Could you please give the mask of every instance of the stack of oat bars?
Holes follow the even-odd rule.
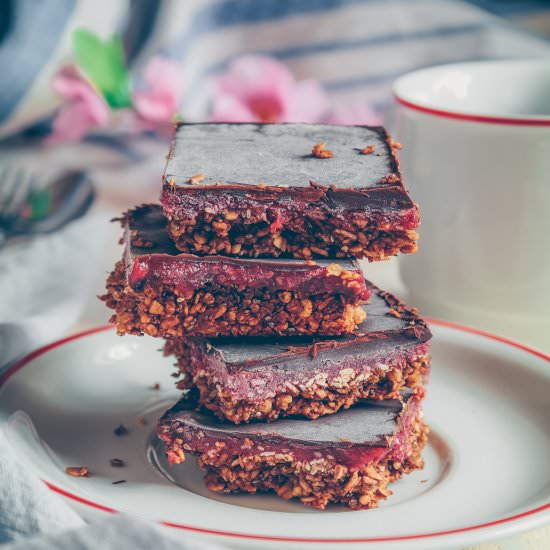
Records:
[[[193,454],[206,472],[205,483],[214,492],[245,492],[274,491],[280,498],[299,498],[303,503],[323,510],[328,503],[343,503],[354,509],[371,508],[391,493],[387,484],[424,465],[420,454],[428,438],[421,407],[429,370],[429,329],[416,311],[364,279],[356,259],[384,260],[398,253],[415,253],[419,213],[403,186],[396,151],[399,147],[381,127],[292,124],[184,124],[177,127],[164,174],[160,205],[143,205],[123,214],[125,253],[108,279],[105,301],[115,312],[112,318],[120,334],[145,334],[165,339],[164,353],[175,358],[183,398],[160,418],[157,433],[164,442],[169,462],[177,465]]]

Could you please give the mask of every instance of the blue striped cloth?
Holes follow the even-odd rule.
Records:
[[[182,106],[182,115],[189,120],[200,120],[207,112],[207,87],[214,76],[224,69],[234,57],[251,52],[271,55],[286,63],[298,78],[319,79],[331,95],[342,102],[364,101],[382,112],[391,100],[390,87],[395,78],[409,71],[434,64],[479,59],[546,56],[550,54],[550,44],[543,38],[527,34],[486,10],[493,8],[506,15],[541,9],[543,2],[530,2],[477,0],[473,4],[454,0],[190,0],[174,2],[158,0],[120,0],[98,4],[96,0],[49,0],[43,3],[32,0],[13,0],[3,3],[9,7],[0,21],[0,138],[12,135],[51,117],[58,102],[50,88],[51,77],[62,62],[70,60],[70,34],[75,28],[86,27],[103,36],[121,32],[131,66],[137,70],[151,54],[162,53],[180,62],[187,90]]]

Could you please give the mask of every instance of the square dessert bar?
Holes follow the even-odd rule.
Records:
[[[364,304],[370,294],[359,267],[351,261],[310,261],[291,259],[247,259],[216,256],[203,257],[182,253],[175,248],[166,231],[166,220],[159,205],[146,205],[130,211],[122,218],[126,246],[123,260],[118,263],[107,281],[107,293],[103,298],[108,306],[116,311],[111,320],[115,323],[119,334],[145,334],[170,338],[191,335],[215,336],[290,335],[316,334],[337,335],[352,332],[365,318]]]
[[[273,423],[257,423],[239,426],[223,423],[211,416],[194,410],[186,399],[181,401],[161,418],[156,432],[164,442],[169,463],[176,464],[183,462],[187,453],[197,456],[200,467],[206,470],[205,483],[210,490],[218,492],[247,492],[274,491],[283,499],[298,498],[305,504],[322,510],[330,503],[343,503],[353,509],[374,508],[378,502],[391,494],[388,484],[404,474],[423,467],[421,452],[426,443],[428,430],[422,419],[420,402],[411,392],[405,392],[401,400],[361,402],[346,411],[314,420],[286,419]]]
[[[423,396],[430,363],[428,350],[431,333],[422,318],[391,295],[373,287],[370,303],[365,306],[366,318],[354,335],[328,339],[301,338],[255,340],[243,338],[206,340],[202,338],[172,339],[165,343],[165,354],[175,354],[182,378],[178,383],[179,389],[189,389],[202,406],[212,411],[218,417],[236,424],[253,420],[273,420],[281,417],[297,415],[312,419],[349,407],[361,399],[382,399],[399,398],[402,389],[409,386],[419,398]]]
[[[184,252],[198,254],[220,254],[248,257],[352,257],[382,260],[400,252],[415,253],[419,213],[403,185],[396,152],[398,146],[382,127],[293,124],[180,124],[176,130],[164,174],[161,202],[169,223],[169,231],[178,249]]]

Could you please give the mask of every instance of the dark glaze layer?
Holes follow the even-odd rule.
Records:
[[[190,194],[205,203],[212,204],[213,196],[223,203],[229,196],[238,197],[250,207],[255,203],[263,203],[281,208],[306,208],[322,204],[330,211],[369,210],[381,212],[411,210],[407,224],[412,228],[418,222],[416,210],[403,185],[398,160],[387,133],[383,127],[300,124],[246,124],[202,123],[198,124],[182,124],[177,126],[164,174],[164,183],[161,201],[167,212],[176,217],[178,209],[188,210]],[[311,148],[320,141],[326,142],[326,148],[333,152],[333,159],[319,159],[312,155]],[[361,155],[359,149],[371,144],[376,148],[373,154]],[[205,177],[195,185],[188,183],[198,173]]]
[[[286,445],[293,447],[299,445],[341,448],[348,448],[358,445],[362,447],[390,448],[392,438],[401,427],[409,409],[409,405],[416,402],[409,390],[404,390],[403,401],[396,400],[376,401],[363,401],[349,409],[341,411],[337,414],[324,416],[314,420],[308,420],[291,418],[281,419],[272,423],[257,423],[236,425],[225,423],[210,415],[195,410],[193,402],[185,399],[180,401],[161,418],[160,424],[177,421],[182,423],[195,431],[200,430],[208,437],[220,440],[224,438],[237,439],[250,438],[253,442],[268,445]]]

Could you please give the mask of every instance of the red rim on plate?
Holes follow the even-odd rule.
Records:
[[[451,111],[424,106],[405,99],[394,93],[395,101],[400,104],[410,109],[431,115],[455,120],[482,123],[518,126],[550,127],[550,117],[545,119],[533,117],[532,118],[480,115]]]
[[[166,521],[158,521],[163,525],[192,532],[204,534],[246,539],[280,542],[327,543],[371,543],[394,542],[432,538],[436,537],[463,533],[509,523],[550,509],[550,502],[538,507],[507,517],[492,521],[449,530],[398,536],[362,538],[316,538],[258,535],[204,528]],[[113,326],[107,325],[72,335],[37,349],[15,363],[0,376],[0,388],[15,373],[36,358],[56,348],[75,340],[108,330],[112,330]],[[544,353],[512,340],[481,330],[456,324],[451,322],[432,319],[427,319],[430,324],[476,335],[497,341],[529,353],[550,363],[550,355]],[[121,511],[81,497],[43,479],[49,489],[65,497],[95,509],[110,513],[120,513]]]

